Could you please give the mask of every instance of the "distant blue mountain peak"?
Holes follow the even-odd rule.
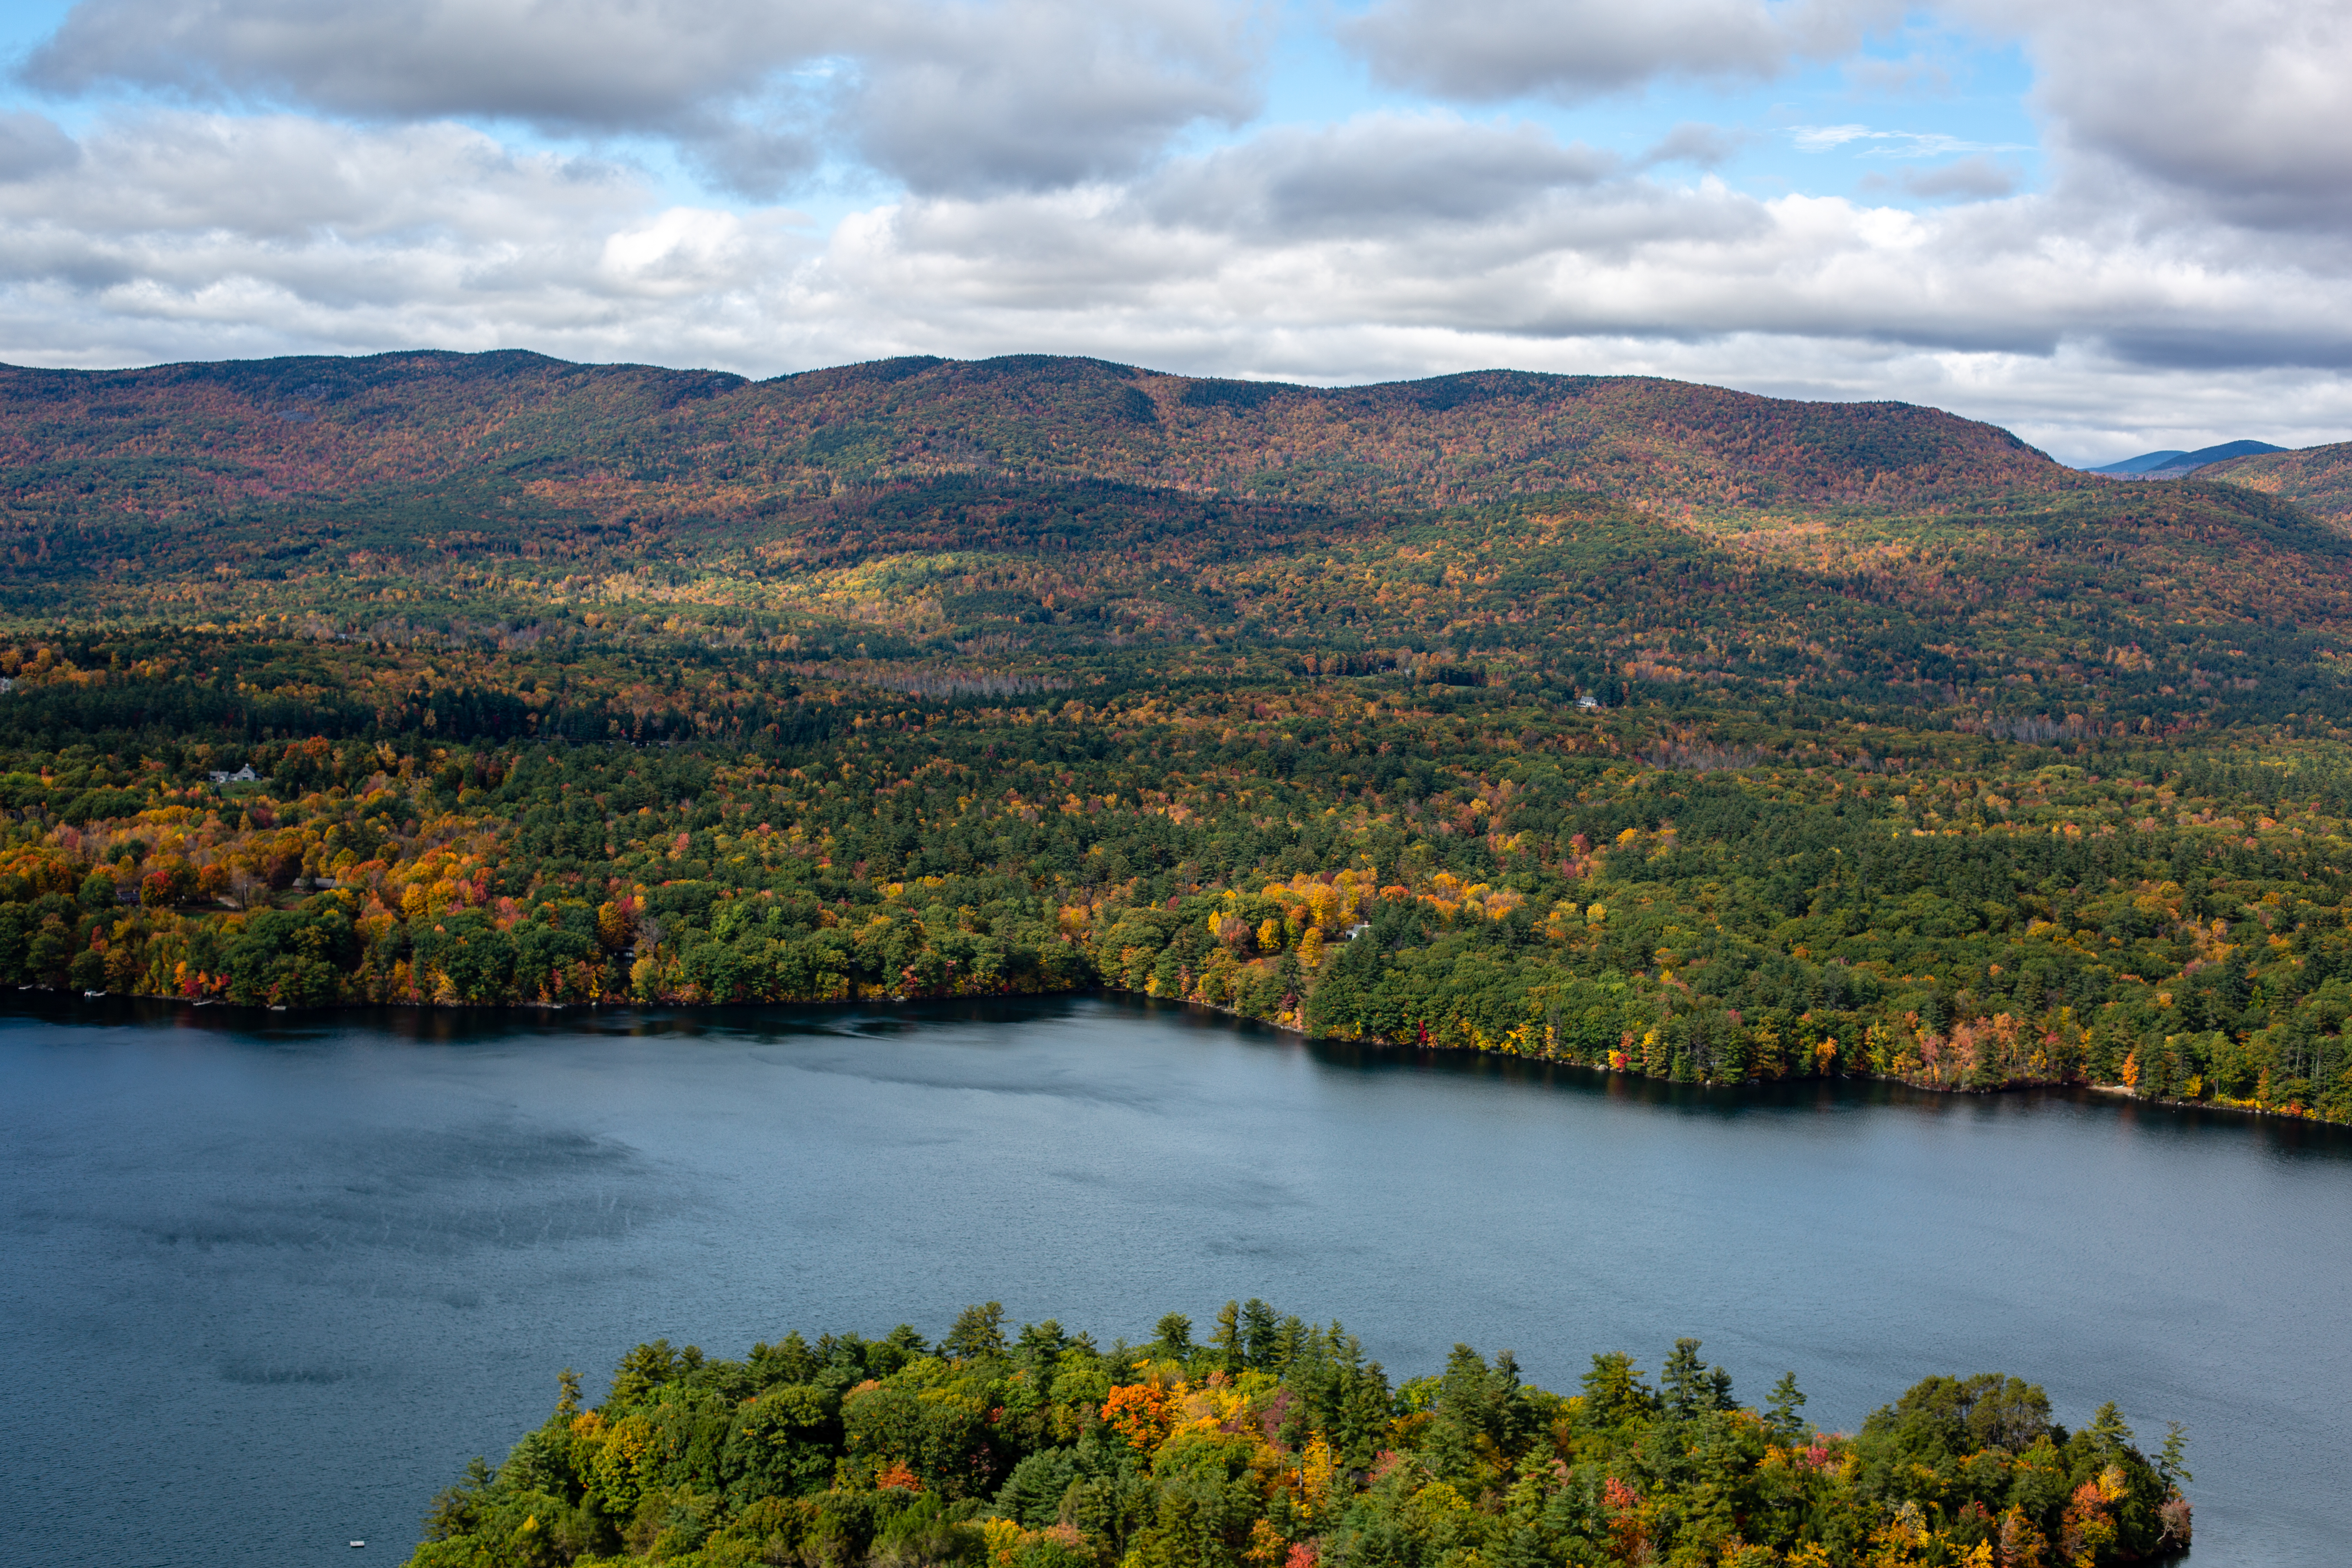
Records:
[[[2093,473],[2117,476],[2136,476],[2149,469],[2166,466],[2173,460],[2186,457],[2188,453],[2179,448],[2147,453],[2114,463],[2086,470]]]
[[[2242,439],[2189,451],[2168,449],[2151,452],[2087,470],[2092,473],[2121,478],[2139,479],[2179,478],[2206,465],[2233,458],[2291,449],[2259,440]]]

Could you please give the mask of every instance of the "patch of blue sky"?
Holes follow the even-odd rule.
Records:
[[[1981,50],[1907,81],[1866,68],[1876,64],[1908,71],[1914,60],[1868,56],[1804,69],[1781,80],[1729,95],[1685,87],[1653,96],[1652,110],[1674,107],[1688,119],[1708,118],[1746,133],[1738,152],[1721,170],[1728,183],[1757,195],[1842,195],[1874,205],[1922,206],[1956,196],[1996,195],[1998,183],[2018,191],[2033,189],[2043,176],[2041,130],[2025,104],[2030,74],[2020,53]]]
[[[74,0],[0,0],[0,54],[12,67],[34,47],[52,35],[73,7]]]
[[[70,134],[78,136],[104,113],[107,105],[94,99],[58,102],[30,91],[16,82],[17,71],[32,50],[53,35],[73,7],[73,0],[0,0],[0,107],[9,110],[32,110],[45,114]]]
[[[1663,79],[1629,91],[1573,103],[1530,96],[1501,104],[1450,105],[1381,82],[1331,34],[1320,9],[1286,6],[1272,49],[1264,114],[1245,128],[1196,126],[1184,141],[1190,151],[1238,142],[1266,124],[1327,125],[1370,114],[1454,113],[1471,121],[1540,124],[1560,141],[1607,149],[1636,167],[1680,125],[1715,126],[1728,153],[1712,170],[1733,187],[1765,198],[1782,195],[1843,195],[1874,205],[1927,205],[1956,193],[1934,194],[1933,171],[1966,159],[2007,175],[2018,190],[2032,189],[2042,176],[2040,130],[2026,103],[2033,75],[2022,50],[2011,44],[1991,45],[1938,29],[1913,26],[1871,41],[1847,59],[1806,65],[1773,80],[1753,84]],[[1687,182],[1701,177],[1701,166],[1680,160],[1652,165],[1653,177]]]

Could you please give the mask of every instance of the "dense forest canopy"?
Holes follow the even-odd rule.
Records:
[[[766,381],[509,355],[412,354],[98,373],[0,371],[0,982],[257,1005],[829,1002],[1118,986],[1347,1037],[1502,1051],[1697,1081],[1868,1072],[1953,1089],[2058,1082],[2339,1120],[2352,1115],[2351,574],[2345,535],[2280,487],[2196,481],[2122,484],[2068,472],[1995,428],[1905,405],[1798,404],[1654,380],[1487,374],[1348,390],[1200,381],[1081,360],[895,361]]]
[[[1317,1327],[1255,1301],[1227,1304],[1202,1341],[1183,1314],[1161,1317],[1150,1343],[1101,1346],[1052,1321],[1011,1329],[996,1303],[968,1309],[935,1347],[904,1325],[881,1338],[792,1333],[731,1362],[654,1341],[623,1359],[602,1405],[583,1409],[578,1379],[566,1371],[557,1409],[494,1470],[482,1460],[436,1501],[410,1568],[542,1568],[549,1564],[970,1564],[982,1568],[1279,1568],[1655,1563],[1709,1568],[2098,1567],[2173,1557],[2192,1539],[2182,1434],[2176,1426],[2151,1463],[2111,1403],[2078,1432],[2056,1423],[2042,1389],[2003,1374],[1927,1378],[1847,1436],[1814,1428],[1792,1373],[1750,1408],[1693,1339],[1677,1340],[1653,1379],[1623,1352],[1595,1354],[1574,1395],[1527,1384],[1511,1355],[1456,1346],[1443,1371],[1394,1384],[1338,1321]]]

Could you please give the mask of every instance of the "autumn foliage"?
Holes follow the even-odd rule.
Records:
[[[1314,1329],[1255,1302],[1227,1305],[1212,1344],[1196,1346],[1181,1316],[1160,1319],[1160,1340],[1105,1349],[1049,1321],[1003,1334],[995,1307],[968,1310],[956,1354],[902,1327],[883,1339],[792,1336],[729,1363],[657,1342],[631,1352],[597,1410],[567,1405],[492,1472],[486,1466],[436,1500],[411,1568],[514,1568],[574,1562],[718,1568],[759,1563],[983,1562],[992,1568],[1330,1568],[1399,1562],[1685,1563],[1750,1568],[1887,1568],[1897,1563],[2097,1568],[2175,1556],[2191,1541],[2177,1435],[2151,1464],[2108,1406],[2079,1433],[2057,1425],[2040,1389],[2002,1376],[1927,1379],[1847,1436],[1806,1426],[1792,1378],[1759,1411],[1734,1402],[1727,1377],[1698,1362],[1696,1341],[1678,1341],[1654,1384],[1622,1354],[1597,1355],[1577,1394],[1561,1396],[1525,1384],[1511,1358],[1457,1347],[1440,1373],[1393,1385],[1338,1324]]]
[[[1704,1084],[1872,1075],[1952,1091],[2092,1084],[2147,1099],[2344,1120],[2352,1104],[2352,544],[2275,483],[2117,484],[2063,470],[2003,432],[1923,408],[1791,403],[1654,380],[1487,374],[1344,390],[1199,381],[1084,360],[898,361],[763,382],[519,355],[402,354],[123,373],[0,371],[0,984],[271,1006],[842,1004],[1106,989],[1349,1041],[1473,1051]]]

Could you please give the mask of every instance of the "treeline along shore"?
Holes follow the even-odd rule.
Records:
[[[2352,1110],[2343,1026],[2352,1008],[2352,779],[2334,742],[2284,726],[2170,745],[2038,746],[1957,732],[1708,720],[1638,706],[1586,709],[1572,689],[1264,671],[1030,697],[918,697],[845,682],[764,679],[757,660],[575,651],[530,675],[509,655],[435,655],[405,731],[361,714],[354,735],[232,741],[127,731],[58,745],[76,716],[176,678],[152,639],[129,637],[0,651],[18,684],[0,703],[0,983],[263,1005],[823,1002],[1046,994],[1105,986],[1218,1008],[1319,1036],[1504,1053],[1695,1082],[1867,1074],[1950,1090],[2080,1081],[2158,1097],[2343,1120]],[[492,680],[581,704],[650,700],[633,740],[439,739]],[[291,722],[322,716],[211,673],[184,684]],[[290,668],[352,655],[328,645],[229,646]],[[737,674],[766,693],[735,734],[720,734]],[[322,702],[350,687],[311,669]]]
[[[260,1005],[822,1002],[1123,988],[1336,1037],[1507,1053],[1696,1082],[1866,1073],[1949,1090],[2063,1082],[2340,1121],[2352,1110],[2352,520],[2326,450],[2216,468],[2223,479],[2122,484],[2065,469],[2007,432],[1923,407],[1789,402],[1657,380],[1489,373],[1348,390],[1199,380],[1084,359],[896,360],[769,380],[499,355],[402,355],[0,375],[0,982]]]
[[[907,1326],[878,1339],[793,1333],[729,1362],[656,1340],[623,1359],[602,1405],[583,1409],[579,1381],[567,1370],[556,1410],[494,1469],[482,1460],[435,1501],[409,1568],[929,1564],[1001,1568],[1335,1568],[1415,1564],[1704,1564],[1706,1568],[2095,1568],[2174,1558],[2192,1542],[2182,1431],[2175,1426],[2151,1462],[2111,1403],[2070,1433],[2040,1388],[2000,1373],[1924,1379],[1848,1436],[1819,1431],[1791,1373],[1755,1408],[1684,1338],[1651,1378],[1625,1353],[1595,1354],[1575,1394],[1561,1396],[1525,1383],[1512,1356],[1456,1345],[1442,1372],[1394,1384],[1339,1322],[1312,1326],[1255,1301],[1227,1304],[1204,1344],[1182,1314],[1162,1317],[1150,1343],[1104,1347],[1050,1321],[1011,1330],[995,1303],[967,1310],[936,1347]]]

